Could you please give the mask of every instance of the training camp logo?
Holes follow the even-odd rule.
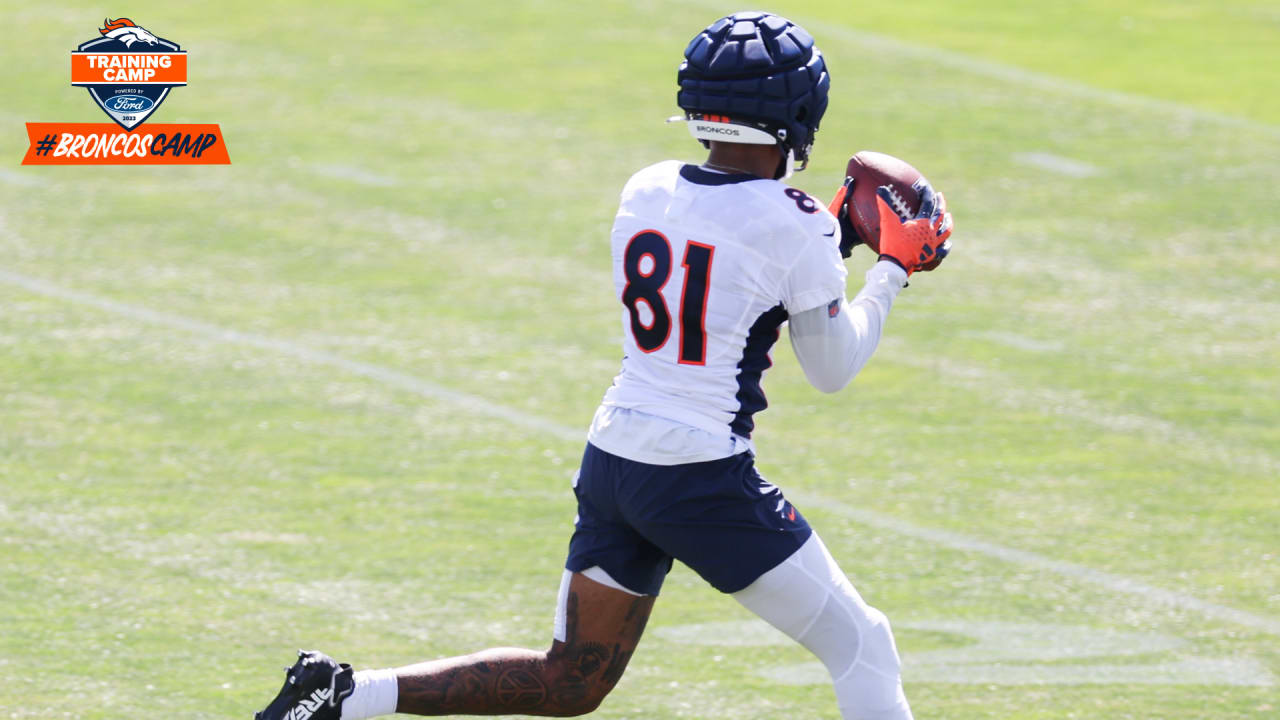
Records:
[[[86,87],[93,100],[111,119],[129,131],[141,123],[161,105],[172,88],[186,85],[186,53],[175,43],[156,36],[126,17],[113,20],[107,19],[99,32],[101,37],[82,43],[72,55],[72,85]]]
[[[71,54],[71,85],[86,88],[93,102],[115,123],[27,123],[30,145],[22,164],[230,164],[218,124],[150,124],[145,132],[138,129],[161,107],[173,88],[187,86],[187,54],[177,43],[161,37],[129,18],[105,19],[97,37],[80,44]]]

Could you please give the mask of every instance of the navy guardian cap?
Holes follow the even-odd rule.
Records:
[[[685,111],[691,134],[706,144],[711,140],[730,142],[779,145],[788,158],[804,169],[821,119],[827,107],[830,82],[823,57],[807,31],[783,17],[762,12],[738,12],[712,23],[689,43],[678,72],[678,106]]]

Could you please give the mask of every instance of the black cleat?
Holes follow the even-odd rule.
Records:
[[[265,709],[255,714],[255,720],[340,720],[342,701],[354,691],[353,673],[350,665],[338,663],[328,656],[318,651],[299,651],[299,660],[290,668],[286,668],[287,677],[282,689]]]

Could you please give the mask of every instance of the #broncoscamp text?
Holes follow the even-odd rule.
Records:
[[[187,157],[199,158],[219,141],[217,135],[212,133],[191,134],[187,133],[133,135],[120,133],[62,133],[53,152],[54,157],[80,158],[141,157],[151,156],[162,157],[169,155],[175,158]]]

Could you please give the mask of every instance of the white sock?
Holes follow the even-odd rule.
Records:
[[[398,701],[398,681],[395,669],[382,669],[380,670],[363,670],[354,673],[355,686],[352,694],[343,701],[340,720],[357,720],[396,713]]]

